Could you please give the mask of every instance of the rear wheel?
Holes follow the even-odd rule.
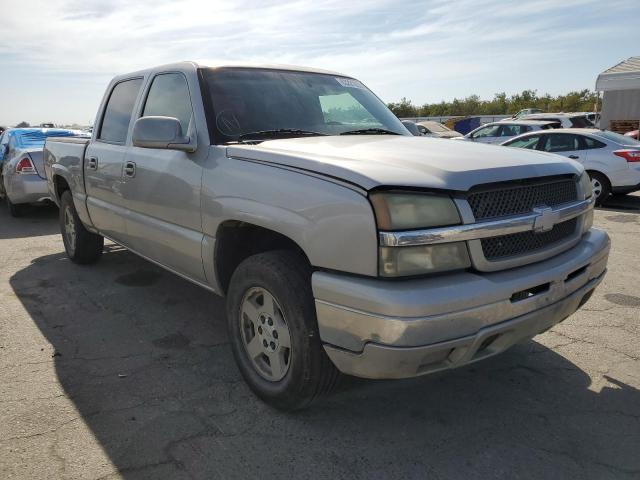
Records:
[[[609,181],[606,176],[598,172],[588,172],[591,180],[592,189],[595,200],[596,205],[600,206],[609,196],[611,192],[611,186]]]
[[[59,216],[60,227],[66,252],[69,258],[74,262],[80,264],[87,264],[96,262],[100,257],[104,244],[104,237],[88,231],[82,223],[77,214],[70,191],[66,190],[61,196]]]
[[[317,398],[330,392],[336,384],[339,373],[327,356],[320,341],[311,286],[311,270],[305,260],[298,254],[286,251],[273,251],[252,256],[242,262],[232,276],[227,297],[227,317],[233,352],[243,377],[253,391],[267,403],[284,410],[294,410],[307,406]]]

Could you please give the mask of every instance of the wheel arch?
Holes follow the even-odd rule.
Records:
[[[227,293],[231,277],[233,273],[243,260],[253,255],[275,250],[285,250],[298,253],[311,267],[311,263],[307,254],[299,243],[283,233],[255,224],[239,220],[231,219],[220,223],[216,232],[216,239],[214,251],[214,270],[218,287],[223,294]]]
[[[62,194],[67,190],[71,190],[69,183],[65,177],[57,173],[52,176],[52,180],[55,198],[56,203],[59,205]]]

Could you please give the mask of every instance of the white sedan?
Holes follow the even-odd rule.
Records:
[[[558,122],[546,121],[518,120],[511,120],[509,121],[503,121],[487,123],[463,136],[455,138],[457,140],[464,140],[477,142],[481,143],[496,144],[504,142],[509,139],[528,132],[543,130],[556,127]]]
[[[527,133],[502,143],[503,146],[531,149],[557,154],[582,163],[590,175],[593,189],[597,204],[601,204],[611,193],[622,194],[640,190],[640,141],[613,132],[590,129],[570,128],[572,129],[559,129]]]

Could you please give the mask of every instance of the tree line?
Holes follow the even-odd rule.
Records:
[[[597,108],[598,93],[586,89],[584,90],[570,92],[564,95],[552,96],[548,94],[538,95],[536,90],[525,90],[520,93],[507,96],[505,92],[495,94],[492,100],[483,100],[477,95],[472,95],[462,99],[455,99],[449,102],[443,101],[439,103],[419,105],[413,105],[411,101],[403,97],[399,102],[387,104],[389,108],[399,117],[463,116],[476,115],[497,115],[516,114],[520,109],[537,108],[545,112],[570,112],[593,111]]]

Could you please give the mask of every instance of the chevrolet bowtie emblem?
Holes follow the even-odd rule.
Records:
[[[533,229],[535,233],[540,233],[550,231],[559,220],[559,214],[549,207],[537,207],[532,210],[537,215],[535,218]]]

